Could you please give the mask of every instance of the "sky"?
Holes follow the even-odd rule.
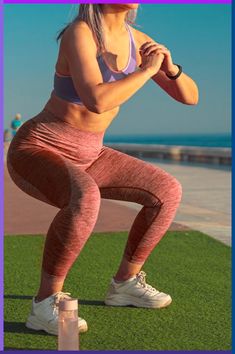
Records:
[[[152,135],[207,134],[231,133],[231,5],[215,4],[141,4],[139,8],[136,23],[141,26],[139,30],[147,34],[156,41],[165,45],[170,51],[174,62],[181,65],[184,72],[188,75],[197,83],[199,90],[199,104],[192,106],[186,105],[176,101],[150,79],[130,100],[122,105],[119,113],[105,133],[111,135],[130,135],[141,134]],[[74,17],[77,12],[78,5],[70,4],[9,4],[4,6],[4,129],[8,128],[16,113],[21,113],[24,122],[39,113],[45,105],[53,88],[53,77],[59,48],[55,38],[57,33]]]

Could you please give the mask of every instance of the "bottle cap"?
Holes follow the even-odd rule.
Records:
[[[64,299],[59,301],[59,310],[66,311],[77,310],[78,308],[78,300],[76,299],[70,298],[72,299]]]

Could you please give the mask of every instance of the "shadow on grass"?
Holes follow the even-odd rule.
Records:
[[[79,304],[81,305],[94,306],[98,306],[107,307],[104,302],[105,301],[96,300],[92,300],[78,299]],[[33,296],[23,295],[5,295],[4,298],[7,299],[28,300],[32,300]],[[133,305],[128,305],[124,307],[126,307],[135,309],[137,307]],[[110,306],[108,307],[112,307],[116,308],[116,306]]]
[[[79,304],[83,305],[87,305],[89,306],[93,305],[94,306],[105,306],[104,301],[95,300],[91,300],[79,299],[78,298]],[[32,300],[33,296],[23,295],[4,295],[4,299],[8,299],[25,300]]]
[[[47,335],[53,336],[43,331],[37,331],[29,329],[26,327],[24,322],[10,322],[4,321],[4,332],[11,333],[24,333],[38,335],[49,336]]]
[[[105,301],[96,300],[92,300],[78,299],[79,304],[81,305],[94,306],[98,306],[107,307],[104,302]],[[33,296],[21,295],[5,295],[4,298],[7,299],[28,300],[32,300]],[[136,308],[136,306],[132,305],[128,305],[124,307],[132,308]],[[112,307],[116,308],[116,306],[110,306],[108,307]]]
[[[31,300],[33,298],[33,294],[32,296],[24,295],[4,295],[4,299],[14,299],[27,300]]]
[[[94,306],[111,307],[115,308],[118,306],[114,306],[108,305],[110,306],[105,305],[104,301],[96,300],[92,300],[78,299],[79,304],[81,305]],[[23,295],[5,295],[4,298],[7,299],[28,300],[32,300],[33,296]],[[132,305],[126,305],[125,307],[136,309],[136,306]],[[167,307],[163,309],[163,310],[167,309]]]
[[[79,304],[83,305],[87,305],[89,306],[93,305],[94,306],[106,306],[104,302],[105,301],[93,300],[88,300],[78,299]]]
[[[25,348],[9,347],[4,347],[4,351],[18,350],[29,351],[33,350],[38,351],[46,351],[45,347],[44,349],[32,348],[28,349],[30,348]],[[49,350],[52,351],[54,350]],[[54,351],[56,351],[55,349]]]

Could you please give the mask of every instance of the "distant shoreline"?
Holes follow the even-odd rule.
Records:
[[[215,147],[199,147],[189,146],[169,145],[143,144],[105,143],[110,147],[138,158],[146,159],[147,158],[162,160],[169,160],[181,162],[181,161],[186,162],[198,163],[213,164],[230,166],[232,162],[231,156],[232,154],[231,148]]]
[[[231,148],[232,144],[232,138],[230,133],[219,133],[215,134],[192,134],[162,135],[148,135],[150,134],[134,135],[129,134],[127,135],[105,135],[104,140],[105,143],[115,143],[136,144],[159,145],[164,145],[171,146],[178,145],[176,146],[195,147],[224,147]]]

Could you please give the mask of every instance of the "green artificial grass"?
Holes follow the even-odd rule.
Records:
[[[87,320],[89,327],[89,332],[80,335],[80,350],[224,350],[231,350],[231,248],[197,231],[180,232],[168,231],[162,240],[152,253],[145,264],[144,269],[148,276],[147,283],[171,295],[174,301],[168,308],[154,310],[129,307],[109,307],[104,305],[103,300],[111,278],[118,266],[127,238],[127,232],[93,234],[88,241],[79,257],[70,271],[63,290],[70,292],[73,297],[78,297],[80,305],[79,310],[80,316]],[[42,331],[38,332],[29,330],[25,326],[25,321],[30,310],[32,296],[36,293],[40,276],[40,267],[44,238],[40,235],[5,236],[5,350],[13,349],[36,350],[57,350],[57,337],[49,335]]]

